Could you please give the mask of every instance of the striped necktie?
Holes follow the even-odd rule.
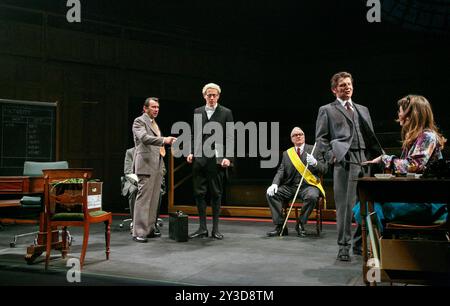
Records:
[[[345,106],[347,110],[347,111],[351,116],[353,115],[353,111],[350,105],[350,103],[348,100],[345,104]]]

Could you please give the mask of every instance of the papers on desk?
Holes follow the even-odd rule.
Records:
[[[421,178],[422,174],[412,173],[407,173],[406,177],[409,178]]]
[[[137,175],[132,173],[133,174],[127,174],[126,177],[130,179],[134,182],[136,183],[138,182],[138,178]]]
[[[379,174],[374,174],[375,177],[379,179],[389,179],[395,177],[395,176],[391,174],[377,173]]]
[[[396,176],[392,174],[378,173],[373,175],[379,179],[388,179],[393,178]],[[406,176],[408,178],[414,178],[418,179],[422,177],[422,174],[412,173],[407,173]]]

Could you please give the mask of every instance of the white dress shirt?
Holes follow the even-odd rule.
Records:
[[[218,104],[217,103],[214,107],[210,107],[207,105],[205,106],[205,110],[207,114],[208,120],[209,120],[215,111],[217,107]]]

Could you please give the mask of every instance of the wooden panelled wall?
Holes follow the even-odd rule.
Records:
[[[103,200],[107,210],[123,210],[124,202],[120,195],[120,178],[123,172],[123,159],[131,133],[128,118],[128,107],[129,97],[159,96],[164,99],[188,104],[191,110],[201,102],[201,89],[205,82],[215,78],[231,83],[238,77],[251,93],[252,88],[260,89],[263,85],[252,83],[251,76],[261,73],[258,63],[261,54],[251,54],[252,61],[247,59],[248,51],[234,47],[234,52],[224,51],[232,46],[216,45],[183,37],[132,28],[127,28],[83,19],[81,26],[66,24],[65,17],[44,12],[7,7],[15,15],[25,14],[32,16],[31,21],[0,19],[0,98],[41,101],[59,101],[62,110],[61,131],[61,159],[69,161],[70,167],[94,167],[94,177],[104,181]],[[239,86],[228,86],[228,95],[236,95]],[[91,33],[90,29],[104,29],[107,34]],[[161,118],[169,116],[167,107],[166,113],[162,112]],[[238,93],[245,99],[245,89]],[[157,35],[157,44],[151,41]]]

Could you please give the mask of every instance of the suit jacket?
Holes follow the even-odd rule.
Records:
[[[208,139],[214,135],[214,130],[212,133],[202,134],[201,140],[202,139],[201,143],[196,144],[202,146],[201,148],[195,147],[196,143],[194,142],[195,133],[202,132],[205,125],[209,122],[215,122],[219,123],[222,128],[223,134],[221,138],[216,142],[216,147],[218,146],[220,156],[216,156],[216,163],[219,164],[222,162],[223,158],[229,159],[231,163],[233,163],[234,157],[234,153],[227,152],[227,148],[226,144],[234,140],[234,128],[226,127],[226,123],[229,122],[234,123],[232,112],[231,110],[219,104],[218,104],[213,114],[209,120],[207,114],[205,110],[205,106],[198,107],[194,110],[194,114],[201,114],[202,121],[201,125],[202,131],[195,131],[195,123],[193,126],[193,130],[191,151],[194,155],[194,162],[197,162],[205,166],[208,158],[204,156],[204,152],[202,150],[202,157],[196,157],[198,150],[203,148],[203,145]]]
[[[151,124],[150,117],[145,113],[138,117],[134,120],[132,129],[133,131],[135,146],[133,165],[134,173],[137,175],[151,175],[160,172],[162,176],[164,162],[160,163],[160,147],[163,146],[164,138],[158,135],[158,131],[154,130]]]
[[[299,183],[301,179],[301,174],[297,170],[291,161],[288,155],[287,151],[284,151],[282,157],[282,161],[273,180],[272,184],[283,185],[288,185],[292,186]],[[313,155],[316,159],[318,163],[315,167],[309,166],[308,165],[308,169],[318,178],[327,172],[328,166],[324,159],[323,154],[316,149]],[[306,144],[300,158],[305,165],[307,164],[306,157],[307,159],[307,153],[311,153],[313,146]],[[307,184],[305,180],[303,183]]]
[[[133,158],[135,150],[135,147],[129,149],[127,149],[124,161],[124,174],[130,174],[134,173],[133,170]]]
[[[124,175],[122,178],[122,195],[125,196],[132,193],[137,190],[137,182],[135,182],[126,176],[128,174],[132,174],[133,172],[133,157],[134,155],[135,149],[134,147],[127,150],[125,155],[124,164]]]
[[[336,161],[339,162],[343,160],[351,145],[354,132],[353,123],[352,119],[346,110],[337,99],[334,102],[320,107],[316,123],[316,140],[319,146],[319,150],[324,153],[326,159],[329,163],[333,163],[333,157],[336,157]],[[354,111],[358,112],[361,133],[362,133],[368,154],[367,159],[374,158],[382,154],[383,151],[374,132],[373,126],[368,108],[359,104],[353,103]]]

